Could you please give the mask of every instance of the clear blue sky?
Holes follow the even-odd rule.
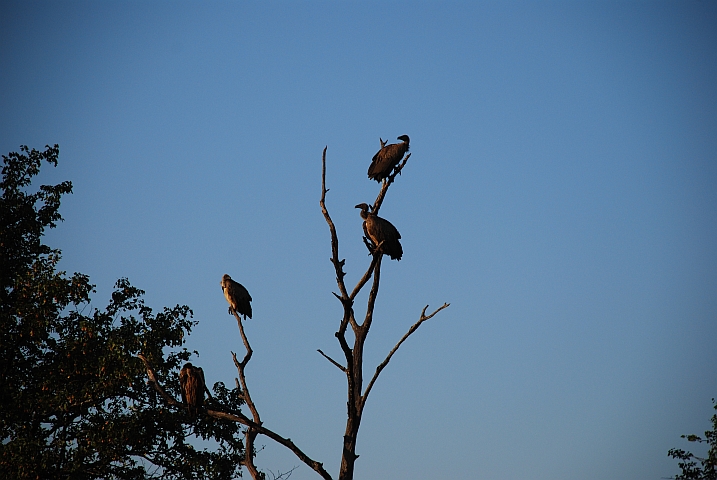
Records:
[[[358,444],[357,479],[595,479],[656,480],[679,471],[666,450],[687,445],[678,435],[705,431],[717,389],[717,3],[687,0],[678,2],[404,2],[1,2],[0,7],[0,152],[60,143],[60,168],[43,172],[44,183],[73,180],[75,193],[63,201],[64,222],[47,240],[64,251],[63,269],[89,274],[96,285],[95,307],[106,304],[113,281],[124,276],[146,291],[149,306],[190,304],[200,324],[188,341],[210,381],[234,382],[230,350],[242,351],[238,332],[219,288],[220,276],[227,272],[251,291],[255,315],[248,328],[255,352],[247,375],[265,424],[288,437],[337,474],[345,419],[345,381],[340,372],[316,353],[317,347],[340,359],[334,333],[341,315],[330,257],[329,233],[319,208],[321,150],[328,145],[328,206],[338,229],[349,283],[355,282],[368,264],[356,203],[373,201],[379,187],[365,175],[381,138],[410,134],[412,158],[380,210],[403,234],[404,260],[384,262],[381,292],[365,358],[368,375],[426,306],[452,306],[419,329],[384,371],[368,402]],[[261,468],[284,471],[301,462],[267,440],[257,460]],[[318,478],[302,464],[291,479]]]

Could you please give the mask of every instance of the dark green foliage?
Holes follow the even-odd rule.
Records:
[[[136,356],[141,353],[149,360],[168,393],[179,399],[178,369],[192,354],[182,346],[195,323],[190,308],[178,305],[155,313],[143,303],[143,292],[124,279],[118,281],[109,304],[103,311],[90,307],[90,294],[94,290],[87,276],[76,273],[70,277],[56,269],[61,253],[41,243],[45,227],[53,228],[61,218],[58,212],[61,196],[72,191],[71,182],[42,187],[34,194],[26,191],[43,160],[57,166],[58,145],[41,152],[22,147],[20,152],[3,156],[2,198],[0,202],[0,395],[0,478],[16,479],[155,479],[237,478],[244,453],[237,423],[216,421],[203,414],[191,419],[185,410],[167,406],[147,384],[144,364]],[[224,411],[238,411],[242,401],[239,392],[216,384],[216,400]],[[195,447],[202,442],[198,439],[212,439],[212,449]]]
[[[717,480],[717,414],[714,414],[711,419],[712,423],[712,430],[705,432],[704,438],[694,435],[682,435],[682,437],[692,442],[707,443],[709,447],[706,458],[698,457],[689,452],[679,449],[670,449],[667,456],[680,460],[679,466],[683,473],[674,477],[677,480]],[[714,407],[717,411],[717,403],[713,398]]]

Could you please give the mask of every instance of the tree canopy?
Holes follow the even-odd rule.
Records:
[[[677,480],[717,480],[717,412],[711,418],[712,426],[711,430],[705,431],[704,438],[693,434],[681,436],[691,442],[706,443],[708,446],[707,456],[703,458],[681,449],[669,449],[668,456],[679,460],[679,466],[682,471],[680,475],[673,477]],[[714,408],[717,411],[717,403],[713,398]]]
[[[61,197],[73,191],[69,180],[53,186],[42,185],[32,193],[30,186],[44,162],[57,166],[59,151],[58,145],[39,151],[22,146],[20,151],[3,155],[0,209],[0,376],[4,383],[0,389],[0,477],[26,479],[62,478],[83,479],[115,478],[130,479],[166,478],[171,479],[236,478],[245,455],[237,423],[218,421],[206,415],[191,417],[186,411],[157,400],[155,390],[148,385],[142,356],[150,362],[170,393],[179,395],[178,371],[182,364],[192,353],[183,346],[195,322],[189,307],[178,305],[155,312],[143,302],[143,291],[131,285],[127,279],[118,279],[108,305],[103,309],[92,308],[89,298],[94,289],[88,276],[76,272],[70,276],[57,269],[61,252],[42,243],[44,232],[62,220],[59,210]],[[220,383],[214,385],[214,401],[227,411],[238,411],[243,400],[237,389],[230,390]],[[196,447],[203,439],[214,439],[212,447]]]

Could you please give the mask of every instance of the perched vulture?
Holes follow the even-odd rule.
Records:
[[[202,368],[196,367],[190,363],[186,363],[181,370],[179,376],[183,404],[187,406],[190,416],[196,416],[199,408],[203,406],[204,400],[205,381]]]
[[[402,140],[402,143],[385,145],[374,155],[372,162],[368,170],[368,177],[379,182],[388,177],[399,163],[405,154],[409,149],[409,144],[410,138],[406,135],[402,135],[396,139]]]
[[[373,243],[375,248],[380,247],[380,252],[386,255],[389,255],[391,259],[400,260],[403,253],[402,247],[399,241],[401,235],[397,230],[389,221],[377,216],[370,211],[370,206],[364,203],[354,206],[361,209],[360,216],[364,219],[363,226],[364,232],[367,238]]]
[[[246,288],[239,283],[231,279],[231,278],[228,274],[224,274],[221,281],[222,290],[226,299],[230,306],[229,309],[229,314],[233,314],[233,310],[238,314],[251,319],[252,315],[251,303],[252,299]]]

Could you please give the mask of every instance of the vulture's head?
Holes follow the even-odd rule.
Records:
[[[355,208],[357,208],[361,209],[361,217],[365,219],[370,211],[370,207],[367,203],[362,203],[355,206]]]
[[[224,274],[220,283],[223,289],[225,287],[225,283],[226,285],[231,279],[231,278],[228,274]]]
[[[402,135],[398,137],[397,138],[397,139],[402,141],[407,144],[410,142],[409,136],[407,135]]]

